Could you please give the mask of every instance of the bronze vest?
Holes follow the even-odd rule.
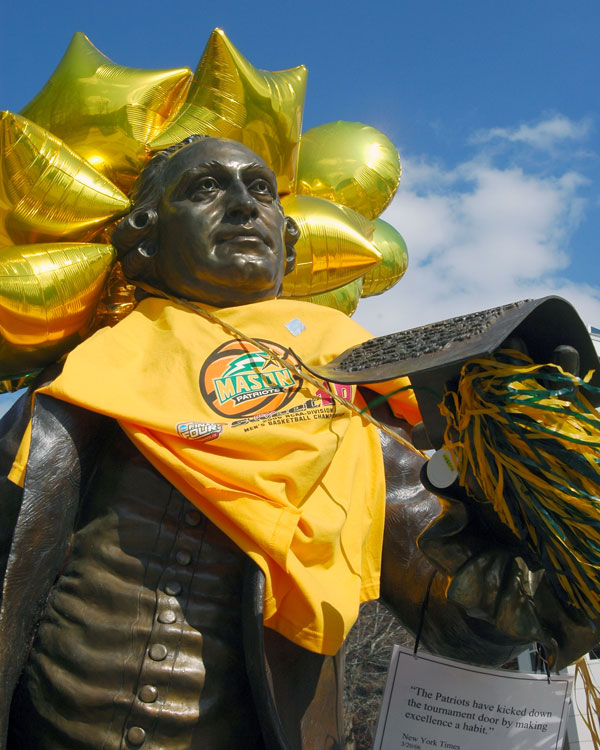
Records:
[[[19,747],[52,750],[115,750],[134,747],[171,750],[259,748],[262,744],[245,667],[240,631],[244,554],[145,460],[115,425],[107,441],[82,505],[67,562],[46,603],[18,695],[18,721],[13,721],[12,732],[19,740]]]

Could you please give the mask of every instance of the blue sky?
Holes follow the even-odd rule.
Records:
[[[406,237],[410,260],[408,273],[393,291],[361,303],[356,317],[377,335],[530,296],[559,293],[573,301],[585,321],[600,326],[600,283],[596,263],[600,230],[598,51],[600,4],[590,0],[505,0],[421,1],[417,3],[299,2],[224,3],[176,5],[148,0],[142,4],[106,0],[92,6],[72,1],[53,3],[5,3],[0,41],[0,108],[18,111],[38,92],[56,66],[75,31],[83,31],[102,52],[121,65],[152,68],[196,67],[211,30],[219,25],[254,66],[274,70],[305,64],[309,69],[304,129],[336,119],[360,121],[383,130],[399,148],[404,174],[398,194],[385,216]]]

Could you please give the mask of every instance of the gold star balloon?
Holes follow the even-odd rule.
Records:
[[[396,284],[408,269],[408,253],[405,241],[398,231],[388,223],[381,219],[375,219],[374,224],[375,229],[372,240],[373,244],[382,253],[382,262],[363,277],[364,283],[361,297],[367,297],[381,294]]]
[[[49,132],[20,116],[4,112],[0,114],[0,246],[63,239],[89,240],[114,218],[125,213],[130,205],[128,198],[90,165]]]
[[[128,190],[148,157],[146,144],[158,134],[183,100],[191,78],[190,68],[166,70],[145,70],[117,65],[98,50],[83,33],[76,32],[57,68],[41,91],[20,113],[60,138],[72,149],[123,190]]]
[[[288,196],[281,201],[285,215],[294,218],[300,230],[300,237],[296,245],[296,268],[284,277],[283,297],[302,297],[319,294],[341,287],[361,276],[381,261],[382,255],[368,239],[373,233],[372,222],[348,208],[322,199],[306,196]]]
[[[222,30],[214,29],[196,71],[185,102],[176,116],[166,129],[149,144],[153,150],[166,148],[193,134],[202,134],[233,139],[241,142],[263,158],[276,175],[280,192],[284,194],[289,193],[294,181],[306,85],[307,69],[303,66],[281,71],[270,72],[255,68],[233,45]]]
[[[84,338],[90,328],[96,304],[102,292],[105,280],[115,257],[114,249],[109,245],[76,243],[51,243],[9,247],[0,250],[0,379],[18,377],[54,361]]]
[[[372,127],[354,122],[338,121],[315,127],[303,134],[301,138],[296,193],[324,198],[343,204],[372,219],[378,217],[394,196],[400,181],[401,169],[397,150],[384,134]]]

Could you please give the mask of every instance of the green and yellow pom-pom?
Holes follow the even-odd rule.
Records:
[[[558,595],[566,605],[595,620],[600,614],[600,417],[585,395],[599,390],[588,384],[592,372],[582,379],[564,371],[555,364],[537,365],[518,351],[503,351],[494,359],[472,359],[463,369],[457,390],[447,392],[440,407],[447,420],[445,447],[452,452],[460,469],[459,481],[471,494],[469,476],[475,481],[501,521],[528,550],[528,557],[545,569]]]

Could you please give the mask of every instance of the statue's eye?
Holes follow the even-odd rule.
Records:
[[[191,196],[192,198],[205,196],[218,190],[220,186],[216,179],[212,177],[203,177],[194,182],[191,192]]]
[[[251,183],[248,187],[249,190],[254,193],[263,196],[269,196],[273,197],[273,192],[271,184],[267,180],[260,178],[258,178]]]

